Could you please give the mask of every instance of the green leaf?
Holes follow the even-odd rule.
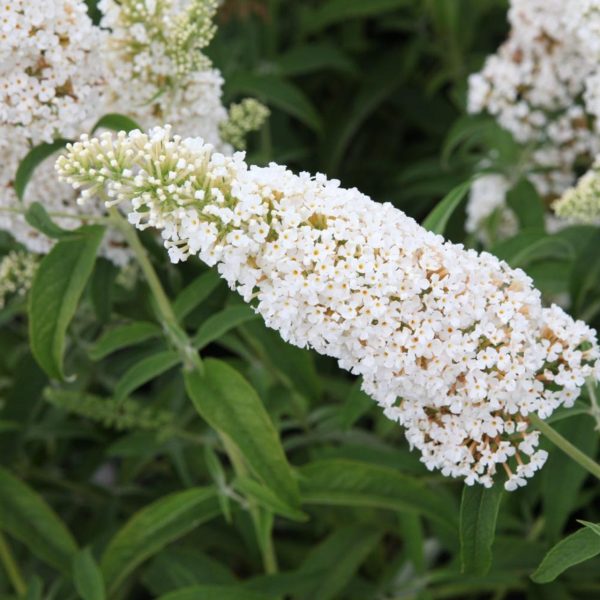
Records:
[[[178,352],[171,350],[167,350],[158,352],[146,357],[133,365],[122,375],[115,388],[114,393],[115,399],[122,400],[129,396],[133,391],[177,365],[181,360]]]
[[[29,331],[31,348],[35,358],[50,377],[63,379],[63,360],[66,331],[76,311],[78,303],[93,268],[97,253],[105,228],[97,226],[85,226],[78,230],[77,235],[59,241],[41,262],[34,279],[29,295]]]
[[[355,73],[356,67],[349,57],[336,46],[330,42],[325,41],[321,42],[315,42],[293,47],[288,51],[277,58],[277,64],[281,73],[287,76],[296,76],[331,69],[351,74]]]
[[[402,83],[403,74],[398,65],[406,62],[405,52],[396,52],[388,54],[371,66],[361,81],[361,86],[352,99],[348,98],[348,105],[346,109],[341,108],[337,117],[333,116],[326,124],[326,130],[323,137],[325,141],[321,154],[329,176],[333,176],[337,173],[354,137],[366,121],[381,105],[393,95]]]
[[[169,592],[197,584],[236,584],[236,578],[225,565],[210,557],[205,553],[192,547],[184,547],[180,548],[168,548],[162,551],[153,559],[145,570],[141,580],[145,587],[156,597]]]
[[[190,532],[201,524],[218,515],[220,511],[214,488],[195,488],[165,496],[137,512],[117,533],[110,541],[101,559],[101,570],[109,588],[109,594],[114,594],[126,577],[148,558],[156,554],[168,544]]]
[[[61,138],[51,143],[43,143],[31,149],[19,164],[15,177],[14,188],[18,198],[22,201],[24,197],[25,190],[36,168],[47,158],[59,150],[65,147],[69,140]]]
[[[448,193],[445,197],[432,211],[423,222],[422,226],[432,232],[438,234],[443,235],[450,218],[466,196],[470,189],[472,184],[472,179],[456,187]]]
[[[103,116],[96,122],[91,131],[92,135],[97,130],[101,128],[117,131],[124,131],[129,132],[135,130],[143,131],[143,128],[135,121],[128,116],[116,113],[110,113]]]
[[[545,522],[545,530],[549,536],[551,541],[556,541],[560,536],[569,516],[576,507],[580,497],[580,491],[588,475],[587,471],[562,452],[551,452],[547,462],[541,474],[542,486],[543,511]],[[589,419],[589,407],[585,407],[585,414],[569,418],[554,425],[555,429],[588,456],[595,456],[598,445],[598,433],[595,429],[593,419]],[[565,415],[570,415],[574,408],[570,408],[565,411]]]
[[[43,584],[41,579],[35,574],[28,583],[27,590],[24,600],[42,600],[43,596]]]
[[[303,28],[306,34],[313,34],[327,27],[340,22],[344,22],[352,18],[358,18],[375,17],[406,6],[410,4],[410,0],[328,0],[325,2],[321,2],[318,8],[312,11],[306,13],[303,23]]]
[[[401,513],[399,516],[402,536],[402,540],[406,550],[406,554],[416,571],[420,574],[424,573],[426,568],[425,559],[425,535],[423,529],[422,520],[420,516],[412,513]]]
[[[110,261],[102,257],[97,260],[90,284],[90,292],[92,301],[96,315],[101,322],[106,323],[110,318],[113,302],[113,295],[116,279],[120,270]]]
[[[109,330],[100,337],[88,351],[90,358],[95,361],[99,360],[112,353],[127,347],[161,336],[162,332],[161,328],[155,324],[148,322],[136,322],[118,326]]]
[[[600,536],[600,524],[597,524],[593,523],[583,520],[579,520],[577,521],[592,530],[596,535]]]
[[[158,600],[269,600],[270,597],[265,598],[265,595],[246,590],[241,584],[239,585],[201,585],[193,586],[174,591],[159,597]]]
[[[194,348],[201,350],[209,344],[217,339],[232,329],[244,323],[257,318],[258,316],[251,307],[244,305],[236,305],[224,309],[220,312],[213,315],[206,320],[198,330],[192,341]]]
[[[463,489],[460,512],[460,526],[461,566],[462,572],[468,575],[482,576],[487,574],[492,564],[492,547],[494,540],[498,513],[503,489],[501,485],[496,485],[489,489],[479,485],[469,486],[465,485]]]
[[[77,545],[73,537],[67,528],[44,499],[7,471],[0,467],[0,528],[25,544],[32,553],[43,561],[67,574],[71,572],[71,561],[77,550]]]
[[[216,270],[210,270],[198,277],[178,294],[173,303],[173,311],[178,320],[181,321],[189,314],[214,291],[222,280],[220,278]]]
[[[86,548],[78,552],[73,559],[73,579],[75,587],[78,593],[83,600],[105,600],[106,596],[104,579],[90,549]]]
[[[33,202],[29,206],[25,215],[26,221],[33,227],[48,237],[55,239],[60,239],[68,236],[73,235],[73,231],[63,229],[53,222],[43,205],[38,202]]]
[[[318,112],[309,99],[299,87],[284,79],[274,75],[262,75],[238,72],[228,79],[227,86],[230,94],[237,94],[244,93],[257,97],[267,104],[273,106],[298,119],[311,128],[318,132],[322,129],[322,123]]]
[[[361,388],[362,380],[358,379],[353,385],[343,406],[340,407],[337,413],[337,417],[341,428],[346,431],[350,430],[357,421],[372,408],[374,404],[372,398],[367,395]]]
[[[200,415],[212,428],[225,435],[236,446],[255,475],[283,501],[295,510],[299,504],[297,484],[284,452],[277,432],[257,393],[241,374],[224,362],[213,359],[209,359],[204,362],[205,370],[204,377],[195,371],[185,373],[185,381],[187,392]]]
[[[553,581],[562,573],[570,567],[594,557],[600,554],[600,536],[588,526],[568,536],[559,542],[548,552],[535,572],[531,575],[531,579],[535,582],[541,584]]]
[[[314,585],[311,591],[300,595],[301,600],[311,600],[317,598],[321,600],[330,600],[343,597],[341,594],[352,579],[358,569],[380,540],[382,533],[371,525],[355,524],[337,530],[313,550],[302,564],[299,570],[307,574],[323,573],[319,576],[313,576]]]
[[[487,115],[464,115],[453,124],[443,144],[441,155],[442,164],[447,168],[451,156],[458,146],[468,141],[475,141],[480,142],[482,134],[487,130],[496,126],[496,123]]]
[[[303,502],[324,505],[369,507],[400,511],[409,511],[421,514],[446,525],[456,527],[456,512],[447,499],[427,487],[415,478],[406,476],[392,469],[352,460],[338,459],[326,459],[313,462],[300,469],[301,478],[300,485]]]
[[[265,508],[274,513],[288,518],[295,521],[304,522],[308,520],[308,516],[304,513],[298,510],[291,509],[288,505],[282,502],[270,489],[250,478],[246,477],[237,477],[233,483],[234,487],[243,494],[255,500]]]
[[[541,198],[533,185],[526,179],[522,179],[519,183],[508,192],[506,200],[508,205],[517,216],[521,229],[537,229],[544,231],[545,221],[545,208]]]
[[[499,243],[492,247],[491,252],[514,268],[519,267],[525,267],[531,263],[547,259],[557,260],[562,259],[574,259],[574,250],[568,241],[559,236],[546,234],[536,229],[532,230],[525,230],[513,237]]]

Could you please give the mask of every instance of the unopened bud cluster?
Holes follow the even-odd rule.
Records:
[[[600,160],[597,160],[593,168],[586,173],[578,182],[574,187],[568,189],[563,195],[559,201],[554,204],[554,209],[559,216],[574,221],[586,223],[597,223],[600,217]]]
[[[558,307],[544,308],[529,276],[488,254],[467,250],[425,230],[390,204],[378,204],[355,189],[346,189],[322,175],[294,174],[282,166],[248,167],[241,153],[227,158],[199,139],[172,138],[169,127],[95,139],[83,138],[57,161],[60,178],[84,190],[81,200],[104,193],[108,203],[130,207],[129,220],[139,228],[154,227],[160,229],[173,263],[197,255],[209,265],[216,265],[220,274],[289,342],[337,358],[341,367],[363,377],[365,390],[383,407],[385,414],[405,427],[409,443],[419,449],[428,468],[489,487],[498,469],[508,472],[507,489],[516,489],[545,462],[547,453],[537,448],[539,433],[530,429],[527,415],[534,413],[545,419],[559,406],[572,406],[586,378],[599,376],[596,334],[582,322],[576,322]]]
[[[246,138],[249,133],[260,129],[269,116],[270,112],[268,108],[260,102],[252,98],[247,98],[238,103],[230,106],[228,120],[221,123],[219,127],[221,137],[224,142],[228,143],[237,150],[246,150]]]
[[[104,398],[92,395],[69,391],[48,389],[44,393],[45,400],[59,409],[96,421],[106,427],[120,431],[133,429],[158,431],[164,434],[171,432],[173,424],[172,413],[165,410],[146,406],[133,399],[118,400],[113,398]]]

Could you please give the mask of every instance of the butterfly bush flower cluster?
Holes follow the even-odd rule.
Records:
[[[51,142],[57,137],[74,137],[81,132],[80,125],[94,117],[94,106],[102,95],[104,78],[102,68],[95,54],[95,48],[102,44],[103,33],[93,25],[87,14],[85,3],[78,0],[1,0],[0,8],[0,122],[26,130],[27,137],[32,143]]]
[[[36,256],[30,253],[20,250],[10,252],[0,260],[0,309],[4,308],[6,304],[7,298],[14,296],[25,296],[30,288],[38,266],[38,260]]]
[[[28,224],[23,217],[23,210],[34,201],[41,201],[49,213],[73,213],[74,198],[72,189],[58,182],[54,173],[52,159],[41,164],[29,184],[22,203],[14,190],[14,177],[20,162],[34,145],[60,138],[75,137],[92,126],[98,117],[98,108],[105,102],[106,76],[97,52],[104,42],[106,34],[93,25],[87,14],[86,3],[80,0],[26,0],[8,1],[0,0],[0,120],[0,226],[32,252],[45,253],[52,247],[52,241]],[[119,235],[110,231],[103,242],[102,254],[119,265],[127,261],[128,253]],[[77,218],[58,218],[57,222],[64,228],[71,229],[81,224]],[[93,207],[90,214],[102,214],[102,207]]]
[[[167,121],[195,136],[201,136],[221,150],[230,153],[231,149],[221,136],[219,126],[228,120],[227,111],[222,103],[223,78],[219,70],[212,67],[211,62],[202,52],[212,39],[216,30],[213,20],[218,4],[216,0],[190,0],[185,7],[173,0],[157,0],[142,2],[138,0],[101,0],[99,5],[104,15],[101,24],[112,32],[107,41],[106,59],[111,75],[112,105],[115,112],[127,113],[145,127]],[[263,120],[256,122],[256,129],[262,125]]]
[[[497,471],[507,470],[506,489],[515,489],[544,464],[547,454],[538,448],[539,432],[531,430],[527,415],[534,413],[545,419],[559,406],[572,406],[586,378],[599,376],[598,348],[594,332],[582,322],[576,322],[558,307],[544,308],[530,278],[489,254],[467,250],[427,231],[390,204],[378,204],[355,189],[342,189],[338,181],[302,173],[297,175],[276,163],[262,168],[246,165],[242,152],[227,157],[202,140],[172,137],[169,127],[91,139],[85,136],[56,162],[61,179],[82,190],[80,203],[103,194],[108,205],[129,205],[129,221],[139,228],[159,228],[173,263],[196,255],[218,272],[286,341],[337,358],[341,367],[363,377],[363,389],[378,402],[388,417],[404,426],[409,443],[420,450],[426,467],[490,487]]]
[[[509,37],[496,53],[488,58],[482,70],[470,77],[468,107],[471,113],[487,112],[525,148],[527,156],[523,171],[542,197],[557,198],[575,181],[575,164],[589,162],[600,150],[600,138],[597,122],[600,112],[600,0],[571,0],[566,8],[564,0],[512,0],[509,15],[511,30]],[[499,205],[495,202],[490,202],[483,187],[473,189],[468,228],[473,232]],[[488,176],[488,188],[493,188],[494,199],[517,182],[504,175]],[[505,212],[509,210],[503,202]]]
[[[73,189],[57,182],[52,159],[45,160],[35,171],[21,203],[14,190],[15,172],[33,145],[61,138],[73,138],[90,129],[103,114],[114,112],[128,114],[149,128],[168,119],[209,140],[222,151],[231,153],[232,149],[221,137],[219,125],[228,123],[228,116],[221,99],[222,77],[202,52],[215,34],[213,19],[217,5],[216,0],[121,0],[104,0],[99,4],[103,14],[101,27],[94,26],[87,14],[87,6],[83,0],[0,0],[0,228],[9,232],[33,253],[47,253],[54,243],[26,222],[22,213],[33,201],[40,201],[61,227],[72,230],[82,222],[76,217],[56,216],[74,212]],[[130,254],[117,231],[108,230],[103,242],[101,254],[122,267],[130,260]],[[236,129],[239,137],[263,123],[260,117],[244,130]],[[103,206],[91,207],[90,217],[103,215]]]

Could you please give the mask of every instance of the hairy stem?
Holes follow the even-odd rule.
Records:
[[[159,316],[167,335],[180,354],[186,368],[197,369],[203,374],[203,365],[199,355],[188,336],[179,324],[171,305],[169,298],[166,294],[155,270],[151,263],[146,251],[135,231],[117,210],[115,207],[109,209],[111,222],[122,234],[136,258],[140,266],[154,298]]]
[[[169,337],[181,355],[187,368],[198,369],[201,374],[204,370],[202,362],[185,331],[180,327],[169,300],[143,246],[140,241],[135,231],[114,207],[109,209],[111,222],[122,234],[138,261],[155,300],[158,312]],[[250,500],[250,510],[262,554],[263,562],[266,573],[271,574],[277,572],[277,562],[271,535],[262,535],[260,507],[254,502]],[[248,473],[243,457],[239,452],[236,446],[222,433],[223,442],[236,472],[240,475],[247,475]]]
[[[537,429],[556,446],[582,467],[595,477],[600,480],[600,465],[585,454],[560,434],[550,425],[536,415],[531,413],[528,418],[533,427]]]

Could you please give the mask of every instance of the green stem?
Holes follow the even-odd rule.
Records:
[[[254,500],[247,498],[250,508],[250,512],[258,540],[258,544],[261,551],[264,569],[266,574],[275,574],[278,570],[277,560],[273,544],[271,535],[263,536],[262,533],[260,508]],[[237,447],[226,434],[220,433],[222,441],[236,473],[240,476],[248,476],[249,473],[242,456]]]
[[[144,247],[135,231],[123,217],[115,207],[109,209],[111,223],[120,231],[135,255],[154,298],[160,318],[168,336],[175,347],[180,353],[186,367],[192,369],[197,369],[201,374],[204,370],[201,359],[188,336],[180,326],[173,310],[169,299],[165,292],[161,283]]]
[[[66,212],[47,211],[48,216],[55,218],[71,219],[72,220],[82,221],[89,223],[107,224],[111,221],[108,218],[99,216],[92,216],[88,214],[78,214]],[[7,207],[0,207],[0,212],[19,214],[23,216],[25,215],[27,211],[19,208]]]
[[[19,568],[13,556],[7,541],[1,532],[0,535],[0,560],[4,567],[8,577],[14,589],[18,596],[24,596],[27,591],[27,587]]]
[[[590,401],[590,409],[589,414],[593,417],[596,422],[596,430],[600,430],[600,406],[596,392],[596,382],[590,378],[586,382],[588,392]]]
[[[593,460],[576,447],[559,433],[551,426],[533,413],[527,416],[532,425],[537,429],[555,445],[572,459],[596,478],[600,479],[600,465]]]
[[[123,217],[115,207],[109,209],[111,223],[120,231],[137,259],[155,300],[157,310],[170,338],[179,352],[188,368],[197,369],[202,374],[204,369],[200,358],[187,335],[179,325],[170,302],[152,265],[145,249],[135,231]],[[254,526],[258,537],[265,570],[267,574],[277,573],[277,562],[271,535],[262,535],[260,507],[254,502],[250,501],[250,510]],[[248,472],[243,457],[233,442],[221,433],[223,442],[235,470],[239,475],[246,476]]]

